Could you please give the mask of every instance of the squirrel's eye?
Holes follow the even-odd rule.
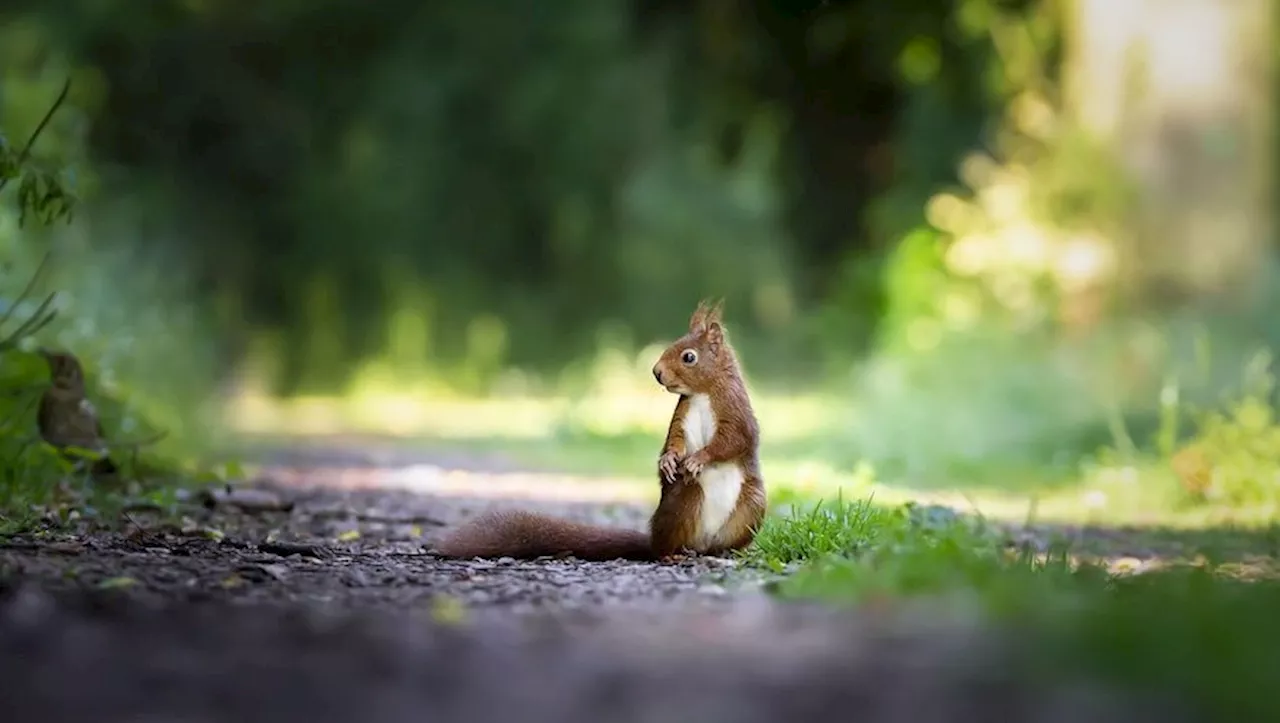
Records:
[[[694,350],[686,350],[682,353],[681,358],[682,362],[689,365],[694,364],[697,360],[697,354]]]

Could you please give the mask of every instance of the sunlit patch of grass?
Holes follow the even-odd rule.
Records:
[[[746,553],[747,560],[781,570],[788,563],[830,555],[855,555],[874,543],[882,531],[897,523],[896,513],[872,505],[870,500],[847,502],[838,496],[833,502],[819,501],[805,509],[793,506],[789,514],[769,516],[759,531],[753,544]]]
[[[763,464],[772,497],[781,494],[804,499],[871,496],[884,505],[899,505],[909,502],[946,506],[1006,523],[1034,522],[1109,525],[1165,526],[1194,529],[1226,524],[1251,527],[1272,525],[1279,519],[1275,507],[1264,504],[1246,506],[1206,503],[1188,504],[1168,461],[1157,458],[1136,459],[1122,464],[1093,462],[1080,465],[1073,473],[1061,472],[1049,478],[1054,483],[1026,486],[982,486],[961,481],[947,487],[915,487],[898,480],[882,477],[867,463],[851,468],[764,455]]]
[[[784,597],[853,601],[864,601],[869,599],[956,594],[980,596],[988,607],[996,609],[1018,595],[1022,587],[1032,581],[1038,585],[1059,585],[1078,574],[1104,576],[1104,572],[1089,564],[1074,564],[1062,547],[1049,554],[1025,552],[1007,553],[1000,545],[962,524],[952,524],[928,532],[900,524],[884,532],[881,543],[856,556],[827,556],[813,560],[781,583],[779,590]]]
[[[342,438],[364,450],[388,446],[432,456],[502,459],[507,466],[578,474],[633,478],[638,482],[651,483],[656,473],[656,461],[676,400],[663,390],[583,397],[565,395],[488,397],[484,398],[406,392],[285,399],[272,399],[249,387],[230,399],[225,414],[228,426],[240,435],[240,445],[291,444]],[[841,410],[820,397],[758,395],[755,403],[768,444],[764,449],[767,464],[803,464],[822,475],[821,463],[807,462],[820,452],[822,437],[813,440],[815,426],[830,426]]]
[[[482,397],[456,397],[443,394],[415,394],[411,388],[403,387],[356,395],[306,396],[284,399],[273,398],[247,387],[228,401],[224,415],[231,428],[243,433],[304,435],[354,433],[458,439],[493,437],[539,439],[565,430],[604,437],[640,433],[655,435],[660,443],[675,405],[675,397],[659,389],[632,395],[605,395],[585,398],[563,395]],[[810,435],[827,420],[840,413],[817,397],[777,396],[760,395],[755,403],[761,423],[771,440],[786,441]]]
[[[873,590],[884,594],[984,588],[1003,572],[1043,571],[1051,568],[1072,573],[1095,566],[1119,574],[1145,574],[1172,566],[1201,565],[1236,578],[1266,578],[1276,570],[1266,559],[1280,550],[1280,526],[1252,530],[1245,528],[1190,530],[1133,527],[1083,538],[1048,527],[1032,530],[949,508],[910,503],[889,505],[868,497],[848,502],[839,496],[828,500],[792,500],[789,509],[774,508],[743,558],[748,563],[777,571],[795,570],[782,589],[804,596],[824,596],[828,588],[843,595],[859,596]],[[1029,534],[1037,541],[1029,547],[1013,543]],[[1145,556],[1146,562],[1130,558],[1131,553]]]
[[[418,436],[445,439],[464,439],[481,437],[536,438],[546,435],[558,418],[560,405],[554,400],[517,399],[487,400],[434,399],[409,393],[370,395],[351,398],[332,396],[303,396],[282,400],[246,391],[231,399],[226,410],[227,421],[237,432],[255,434],[286,434],[300,436],[344,434],[373,434],[391,436]]]
[[[838,497],[833,500],[817,502],[806,508],[793,508],[789,514],[773,514],[766,521],[752,546],[742,555],[748,563],[777,571],[791,568],[795,571],[781,582],[779,590],[783,596],[833,598],[863,598],[869,595],[906,595],[991,586],[1000,574],[1048,570],[1068,572],[1073,569],[1060,554],[1009,556],[1002,543],[1004,539],[980,519],[963,517],[947,509],[907,505],[893,506],[877,505],[870,498],[848,501]]]

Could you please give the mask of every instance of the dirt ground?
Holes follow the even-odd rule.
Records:
[[[483,465],[450,474],[447,463],[400,460],[334,468],[335,460],[295,455],[279,461],[253,493],[237,493],[246,510],[224,501],[207,507],[194,504],[183,525],[162,526],[141,510],[125,532],[27,535],[0,541],[0,708],[11,721],[361,721],[365,723],[400,721],[766,721],[780,720],[941,721],[1195,721],[1174,699],[1158,700],[1084,681],[1033,682],[1018,673],[1019,640],[977,623],[943,602],[858,612],[776,601],[762,589],[761,580],[728,560],[706,559],[671,565],[544,560],[448,561],[429,554],[430,544],[452,525],[489,505],[515,505],[618,525],[644,526],[644,504],[607,498],[607,485],[589,485],[592,501],[572,501],[573,494],[512,498],[502,490],[530,489],[533,483]]]

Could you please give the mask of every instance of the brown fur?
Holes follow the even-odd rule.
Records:
[[[436,547],[437,555],[458,558],[507,556],[521,558],[566,554],[589,560],[624,559],[646,560],[667,558],[687,553],[717,554],[749,546],[766,513],[766,496],[758,461],[759,429],[735,353],[724,334],[721,305],[701,302],[690,319],[689,331],[664,351],[652,370],[657,381],[669,391],[680,395],[659,457],[659,478],[663,486],[661,499],[650,521],[650,534],[583,524],[527,512],[489,512],[469,521]],[[743,473],[743,483],[736,507],[713,540],[704,543],[697,538],[704,493],[697,476],[706,465],[735,463]],[[694,394],[707,394],[717,422],[715,433],[703,449],[687,455],[684,421]]]
[[[499,511],[482,513],[454,531],[452,535],[436,547],[435,552],[441,556],[455,558],[494,557],[510,557],[524,559],[546,556],[571,555],[583,560],[652,559],[648,535],[641,531],[600,527],[525,511]]]
[[[659,459],[659,479],[665,484],[673,481],[676,477],[680,476],[677,463],[683,457],[686,452],[682,426],[684,418],[689,406],[689,399],[685,396],[680,396],[675,407]]]
[[[694,544],[698,529],[697,525],[703,498],[702,488],[695,484],[688,484],[681,480],[664,487],[659,504],[651,519],[650,534],[653,553],[660,558],[683,554],[693,551]]]
[[[42,438],[58,449],[73,447],[94,451],[104,451],[104,434],[102,425],[92,405],[87,400],[83,370],[77,358],[71,353],[42,349],[38,351],[45,360],[50,370],[51,385],[41,396],[37,412],[37,425]],[[114,474],[118,469],[112,459],[104,454],[90,464],[90,471],[94,476]]]
[[[680,396],[660,457],[660,477],[664,484],[663,496],[650,528],[656,553],[673,554],[682,549],[689,550],[694,546],[703,495],[700,487],[693,482],[698,472],[709,464],[736,463],[743,472],[743,485],[737,508],[722,529],[722,542],[700,552],[711,554],[745,547],[751,543],[765,513],[765,493],[758,460],[759,430],[737,359],[722,327],[722,304],[702,302],[692,314],[688,332],[665,350],[652,370],[658,382]],[[683,422],[692,394],[708,394],[717,423],[716,433],[704,448],[686,457]],[[662,469],[661,459],[678,459],[673,475]],[[693,351],[692,363],[685,354]]]

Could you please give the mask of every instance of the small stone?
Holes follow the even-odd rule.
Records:
[[[273,578],[279,581],[283,581],[289,574],[289,569],[286,565],[280,564],[263,564],[258,567]]]
[[[293,510],[294,503],[265,490],[249,488],[234,488],[227,486],[203,490],[199,494],[202,503],[208,508],[225,507],[234,507],[247,512],[279,511],[286,512]]]

